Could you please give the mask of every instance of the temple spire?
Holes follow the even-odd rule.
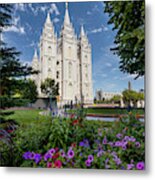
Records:
[[[47,15],[46,22],[47,24],[51,24],[50,13],[49,11]]]
[[[64,20],[64,24],[70,24],[70,19],[68,9],[68,2],[65,3],[66,7],[65,16]]]
[[[35,48],[33,59],[38,59],[37,52],[37,50]]]
[[[82,24],[81,29],[81,37],[84,36],[85,36],[84,28]]]

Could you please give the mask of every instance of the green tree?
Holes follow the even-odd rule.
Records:
[[[19,78],[25,77],[30,74],[38,73],[37,71],[33,71],[32,67],[29,67],[31,66],[21,64],[19,57],[20,53],[17,51],[15,47],[8,47],[6,43],[2,40],[2,34],[5,27],[5,29],[12,25],[11,21],[12,19],[13,9],[13,5],[7,4],[1,4],[0,7],[0,96],[2,95],[6,95],[6,91],[8,93],[12,86],[12,81],[14,82],[16,78],[17,82]],[[11,93],[7,94],[9,96],[10,94]]]
[[[119,67],[122,72],[131,74],[135,74],[137,78],[141,76],[145,75],[145,30],[144,26],[145,22],[145,1],[141,0],[142,1],[109,1],[105,2],[105,8],[103,12],[108,13],[110,20],[109,18],[108,24],[112,24],[114,25],[113,30],[117,30],[114,43],[116,44],[116,47],[110,49],[121,58]]]
[[[112,102],[116,103],[120,103],[121,97],[120,95],[114,95],[111,99]]]
[[[49,97],[50,96],[55,97],[60,94],[59,93],[59,91],[58,93],[59,89],[59,84],[54,82],[56,81],[55,80],[49,78],[45,79],[45,80],[41,85],[41,89],[42,93],[43,93]]]
[[[34,81],[33,81],[29,79],[30,80],[24,81],[21,83],[21,88],[19,93],[21,93],[21,97],[24,99],[27,99],[31,102],[29,103],[34,103],[36,100],[38,96],[37,87]]]
[[[127,90],[129,89],[125,90],[122,92],[123,96],[123,100],[124,102],[127,106],[132,102],[135,108],[136,106],[137,108],[137,102],[140,101],[144,100],[144,93],[133,91],[135,90]]]

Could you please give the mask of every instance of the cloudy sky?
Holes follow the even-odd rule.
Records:
[[[92,52],[93,74],[93,85],[94,93],[98,89],[102,89],[103,91],[114,92],[118,92],[122,91],[127,87],[129,79],[132,84],[132,89],[139,90],[144,88],[144,78],[139,78],[138,80],[134,80],[134,75],[124,74],[119,70],[119,58],[110,51],[110,48],[115,46],[113,43],[116,32],[112,32],[112,26],[107,24],[108,19],[108,15],[103,12],[104,8],[104,3],[100,2],[75,2],[73,3],[69,3],[69,9],[70,17],[76,33],[79,37],[80,30],[80,26],[83,24],[89,40],[92,46]],[[51,19],[53,22],[55,28],[55,32],[59,35],[63,22],[65,10],[65,3],[34,3],[25,4],[19,3],[21,4],[14,4],[15,10],[13,16],[13,26],[8,28],[3,35],[3,39],[10,45],[16,47],[18,51],[22,52],[20,57],[21,61],[30,63],[32,59],[35,48],[38,48],[39,38],[41,34],[44,23],[48,12],[50,11]]]

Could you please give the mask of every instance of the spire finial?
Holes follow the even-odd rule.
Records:
[[[68,9],[68,2],[66,2],[65,5],[66,5],[66,9]]]
[[[37,53],[37,49],[35,49],[34,54],[34,59],[37,59],[38,58]]]
[[[50,14],[50,12],[47,13],[46,23],[51,23]]]
[[[66,5],[65,18],[64,20],[65,24],[70,24],[70,19],[68,9],[68,2],[66,2],[65,5]]]
[[[82,24],[81,29],[81,37],[84,36],[85,36],[84,28]]]

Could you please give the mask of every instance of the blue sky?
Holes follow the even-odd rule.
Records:
[[[112,25],[107,24],[108,19],[108,15],[103,12],[104,7],[104,3],[100,2],[76,2],[72,3],[69,3],[69,12],[72,23],[75,29],[76,34],[79,36],[80,30],[80,26],[83,24],[89,40],[92,46],[92,52],[93,74],[93,85],[94,93],[98,89],[102,89],[103,91],[114,92],[120,92],[127,88],[128,82],[131,80],[132,88],[136,90],[144,89],[144,78],[139,78],[138,80],[134,80],[135,76],[127,74],[123,74],[119,69],[119,58],[110,51],[110,48],[115,46],[113,42],[116,32],[112,32]],[[13,26],[7,29],[3,35],[3,39],[10,45],[16,47],[18,51],[22,52],[20,57],[21,61],[30,63],[33,57],[34,49],[38,47],[39,40],[46,17],[48,12],[50,11],[51,17],[55,28],[55,32],[59,35],[63,22],[65,10],[65,3],[33,3],[25,4],[19,3],[21,4],[15,4],[15,10],[13,14]]]

